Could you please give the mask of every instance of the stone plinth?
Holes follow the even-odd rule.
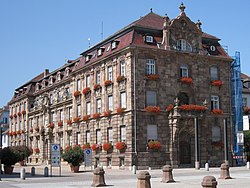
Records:
[[[217,186],[217,182],[215,177],[213,176],[205,176],[203,179],[202,183],[201,184],[203,188],[216,188]]]
[[[167,183],[175,182],[173,178],[172,171],[173,170],[171,166],[169,165],[165,165],[164,167],[163,165],[162,171],[163,169],[163,174],[162,181],[160,182]]]
[[[138,178],[137,187],[138,188],[151,188],[151,185],[150,180],[151,176],[148,171],[141,171],[137,177]]]
[[[95,167],[93,174],[94,174],[93,178],[93,182],[91,186],[96,187],[106,186],[105,180],[104,178],[104,174],[105,172],[102,167],[97,167],[96,169]]]
[[[229,165],[228,165],[224,163],[220,165],[222,166],[221,167],[220,170],[221,168],[220,174],[220,178],[218,179],[233,179],[230,177],[229,170]]]

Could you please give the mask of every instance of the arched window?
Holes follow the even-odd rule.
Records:
[[[187,51],[191,52],[192,50],[192,46],[184,39],[180,39],[178,40],[177,41],[177,45],[176,43],[177,50],[183,51]]]
[[[214,66],[213,66],[211,67],[210,68],[210,76],[211,80],[218,80],[219,79],[218,74],[218,68]]]
[[[177,96],[179,100],[179,105],[188,104],[189,104],[189,98],[187,93],[181,92],[177,95]]]

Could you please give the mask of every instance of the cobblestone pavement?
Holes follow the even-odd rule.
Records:
[[[44,177],[43,174],[44,165],[33,165],[36,170],[36,175],[32,177],[30,173],[32,165],[25,166],[26,172],[26,179],[21,181],[20,176],[20,169],[23,168],[16,165],[14,169],[14,174],[10,175],[1,175],[0,187],[3,188],[59,188],[87,188],[91,187],[93,172],[91,169],[85,169],[82,166],[79,173],[71,173],[68,165],[62,165],[62,172],[60,177],[59,175],[59,168],[53,168],[53,177]],[[244,188],[250,187],[250,170],[245,167],[230,167],[230,174],[233,179],[223,180],[219,179],[220,173],[220,168],[210,168],[209,172],[203,168],[196,170],[192,168],[184,168],[174,169],[173,172],[175,183],[169,183],[166,185],[165,183],[161,183],[162,175],[162,170],[148,170],[151,175],[151,188],[161,188],[165,187],[174,188],[180,187],[191,188],[195,188],[202,187],[201,184],[203,177],[206,176],[211,175],[215,177],[218,183],[218,188],[233,188],[237,187]],[[105,181],[107,185],[106,187],[119,188],[136,188],[137,184],[137,175],[141,171],[137,171],[137,174],[134,174],[131,171],[127,170],[105,169]]]

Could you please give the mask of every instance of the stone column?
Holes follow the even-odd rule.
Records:
[[[137,178],[138,178],[137,184],[137,188],[151,188],[151,185],[150,180],[151,176],[148,171],[141,171],[138,176]]]
[[[216,188],[217,186],[217,182],[215,177],[213,176],[205,176],[203,179],[202,183],[201,184],[203,188]]]
[[[175,182],[173,178],[172,171],[173,170],[171,166],[169,165],[165,165],[164,167],[163,165],[162,171],[163,169],[163,174],[162,181],[160,182],[167,183]]]
[[[224,164],[221,164],[221,168],[219,169],[221,169],[220,174],[220,178],[218,179],[233,179],[230,177],[229,170],[229,165],[226,164],[226,163],[222,163]]]

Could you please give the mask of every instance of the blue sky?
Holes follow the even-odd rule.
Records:
[[[155,13],[162,15],[167,14],[171,19],[179,15],[179,6],[182,1],[176,0],[128,0],[124,1],[112,0],[100,1],[94,0],[90,1],[84,0],[0,0],[0,25],[1,23],[0,35],[0,107],[6,104],[12,97],[14,90],[48,68],[51,72],[64,64],[66,59],[74,59],[78,57],[80,53],[88,48],[88,37],[92,46],[101,41],[102,23],[103,21],[103,36],[105,38],[119,30],[140,17],[149,13],[151,7]],[[195,22],[200,19],[202,23],[202,30],[221,39],[220,44],[227,46],[229,54],[233,56],[237,50],[241,52],[241,71],[250,75],[250,66],[247,65],[250,58],[250,39],[249,34],[250,26],[249,15],[250,3],[246,0],[235,1],[231,0],[211,0],[207,1],[195,0],[183,1],[186,8],[185,12],[190,19]]]

